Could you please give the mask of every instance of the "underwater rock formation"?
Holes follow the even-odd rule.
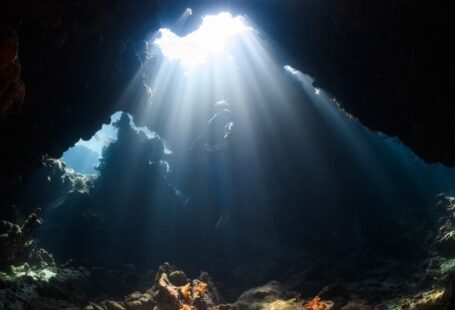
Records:
[[[151,138],[133,129],[130,124],[128,115],[124,114],[119,127],[119,138],[104,149],[103,158],[98,169],[102,172],[101,176],[80,174],[68,168],[62,160],[44,157],[41,167],[32,171],[21,178],[18,193],[14,196],[15,206],[13,211],[18,210],[23,214],[32,212],[38,207],[42,209],[42,215],[45,220],[37,233],[37,238],[43,247],[51,251],[57,260],[63,262],[69,259],[78,260],[90,259],[92,257],[103,260],[119,260],[121,254],[132,252],[141,253],[146,246],[135,241],[150,225],[150,218],[156,214],[160,216],[153,225],[166,231],[172,216],[183,216],[175,211],[182,203],[168,177],[169,167],[164,157],[164,144],[158,136]],[[135,195],[130,195],[124,190],[129,187],[118,181],[128,175],[132,158],[129,153],[125,154],[124,149],[141,149],[141,157],[135,159],[143,177],[137,179],[133,185],[136,191]],[[151,194],[151,190],[159,192],[161,201],[157,201]],[[161,236],[147,238],[150,242],[161,242]],[[162,212],[155,212],[162,206],[166,206]],[[119,214],[118,210],[124,210],[126,214]],[[116,246],[127,247],[124,251]]]
[[[168,263],[165,263],[159,267],[155,277],[155,284],[145,292],[134,292],[128,295],[122,300],[105,300],[98,303],[91,302],[85,309],[146,309],[169,310],[185,310],[196,309],[200,310],[215,309],[221,309],[222,300],[210,276],[204,272],[196,279],[191,280],[187,279],[183,272]]]
[[[106,148],[97,179],[74,173],[60,161],[42,155],[57,157],[80,138],[88,139],[114,111],[121,109],[168,126],[166,117],[148,118],[137,99],[142,93],[135,88],[133,99],[125,91],[144,62],[144,40],[159,27],[158,6],[167,2],[147,0],[130,1],[16,0],[0,4],[0,31],[0,43],[0,269],[0,308],[60,309],[64,308],[188,310],[199,309],[395,309],[455,309],[455,210],[454,197],[440,195],[435,206],[426,209],[423,198],[434,194],[428,186],[418,194],[411,185],[405,187],[406,194],[387,181],[383,186],[401,202],[382,203],[383,192],[372,196],[358,180],[364,171],[354,168],[363,159],[370,174],[364,176],[371,189],[386,175],[400,175],[400,169],[410,171],[421,163],[394,164],[392,153],[377,162],[372,157],[383,152],[379,148],[353,158],[343,142],[331,144],[339,134],[314,121],[314,136],[302,145],[302,152],[294,152],[296,142],[313,135],[310,130],[291,134],[292,122],[271,121],[282,129],[271,136],[261,120],[256,127],[260,158],[250,162],[238,157],[234,170],[250,172],[253,167],[265,168],[260,178],[245,178],[237,185],[244,192],[234,196],[232,221],[225,230],[215,230],[212,223],[216,212],[206,196],[211,194],[197,175],[187,176],[183,189],[195,194],[189,206],[183,205],[163,153],[163,140],[133,133],[124,116],[119,142]],[[403,0],[371,1],[351,0],[329,1],[293,1],[231,0],[233,13],[247,14],[268,36],[271,48],[284,48],[283,60],[315,77],[315,85],[333,93],[344,108],[368,126],[399,137],[427,160],[455,164],[454,134],[451,63],[453,48],[445,42],[451,37],[452,12],[445,5]],[[311,159],[312,139],[328,143],[326,149],[313,157],[330,164],[325,168],[316,167]],[[428,184],[419,180],[431,177],[425,172],[396,177],[395,182]],[[150,269],[172,256],[185,272],[165,263],[154,278]],[[195,158],[192,172],[200,170],[205,158],[186,151],[175,156]],[[179,5],[194,3],[195,18],[199,8],[214,0],[178,1]],[[282,134],[287,141],[281,149],[273,141]],[[252,194],[255,183],[263,183],[268,189]],[[204,273],[195,278],[195,270],[208,270],[219,282]],[[125,150],[135,150],[142,146],[136,157],[128,157]],[[294,114],[300,122],[310,113]],[[131,179],[131,161],[138,164]],[[45,223],[34,212],[40,207]],[[336,186],[341,190],[338,196],[332,191]],[[301,107],[298,99],[291,107]],[[30,167],[42,166],[34,172]],[[179,135],[180,128],[171,134]]]
[[[219,253],[214,253],[207,236],[201,236],[198,217],[193,217],[188,224],[189,230],[185,230],[185,222],[171,232],[180,233],[183,238],[165,239],[150,251],[151,242],[160,242],[159,238],[138,242],[145,237],[140,228],[149,227],[150,222],[145,221],[141,212],[155,210],[156,204],[148,204],[147,195],[152,187],[144,177],[137,186],[141,189],[127,206],[128,215],[122,215],[121,220],[127,220],[127,229],[121,230],[112,219],[116,209],[111,206],[121,203],[119,190],[112,191],[118,178],[104,181],[104,190],[97,192],[97,179],[80,175],[70,170],[59,160],[45,159],[45,165],[34,175],[40,182],[31,182],[31,191],[46,194],[42,196],[34,194],[24,202],[31,211],[33,206],[42,204],[46,219],[38,235],[39,244],[54,253],[58,265],[69,259],[69,263],[59,266],[85,267],[91,275],[84,281],[98,289],[91,289],[81,286],[83,296],[78,302],[79,307],[86,306],[89,300],[96,301],[91,307],[113,308],[160,304],[163,309],[179,309],[183,307],[209,308],[224,304],[211,277],[203,273],[193,281],[183,271],[166,264],[161,266],[156,279],[144,269],[155,265],[155,261],[169,255],[165,250],[171,245],[176,248],[176,254],[185,249],[188,266],[196,263],[190,259],[195,252],[202,257],[195,259],[206,264],[211,273],[224,283],[223,292],[231,303],[229,307],[237,307],[243,309],[254,309],[255,305],[264,309],[301,307],[312,300],[314,306],[321,302],[328,307],[333,301],[335,309],[341,307],[354,308],[361,304],[366,309],[372,309],[379,305],[416,302],[419,295],[436,297],[440,300],[449,300],[451,293],[449,278],[455,269],[450,251],[438,251],[442,236],[451,231],[453,199],[446,195],[437,196],[435,205],[424,209],[411,209],[403,216],[396,216],[388,220],[389,226],[377,226],[377,230],[367,236],[374,239],[364,245],[361,253],[340,252],[332,248],[326,248],[321,242],[332,244],[337,236],[315,227],[304,225],[301,235],[314,236],[310,243],[280,257],[273,257],[267,252],[252,263],[243,263],[242,256],[229,264],[224,264],[228,277],[219,267]],[[161,202],[166,206],[153,229],[161,228],[159,237],[168,232],[172,221],[185,218],[184,209],[176,208],[175,214],[166,202],[172,199]],[[110,169],[112,163],[125,161],[121,147],[105,160],[104,169]],[[279,280],[251,290],[247,289],[273,279]],[[393,225],[394,238],[389,238],[389,228]],[[136,266],[128,270],[123,270],[125,264]],[[166,178],[159,180],[167,187]],[[441,295],[431,293],[436,288]],[[122,239],[118,243],[112,235]],[[155,177],[149,182],[157,182]]]
[[[181,274],[176,267],[169,264],[164,264],[159,269],[156,279],[159,279],[155,285],[156,295],[156,303],[157,309],[193,309],[210,309],[222,302],[222,300],[211,278],[207,273],[203,273],[196,279],[189,281],[182,285],[178,286],[178,284],[182,284],[180,279],[173,283],[170,281],[169,276],[177,272]],[[175,281],[175,277],[170,277]]]
[[[42,156],[47,154],[59,158],[63,151],[82,137],[89,138],[115,110],[114,104],[123,88],[133,77],[141,63],[136,52],[140,49],[146,34],[158,28],[157,1],[143,1],[129,2],[123,1],[103,2],[81,1],[57,1],[49,0],[32,2],[20,0],[2,2],[0,12],[0,31],[13,28],[17,32],[21,45],[20,58],[23,65],[22,76],[27,82],[27,94],[23,109],[19,115],[1,122],[0,139],[3,145],[0,163],[0,171],[6,175],[13,176],[39,164]]]
[[[54,266],[49,266],[45,268],[34,266],[21,266],[6,273],[0,273],[1,280],[0,285],[0,309],[24,309],[28,308],[39,309],[80,309],[82,304],[86,302],[88,293],[93,289],[88,281],[89,273],[84,268],[58,268]]]
[[[4,119],[9,114],[14,112],[17,113],[21,110],[25,94],[25,86],[23,82],[20,78],[21,74],[21,67],[18,56],[18,52],[19,40],[16,32],[11,29],[0,31],[0,121]]]
[[[431,215],[439,227],[439,230],[435,233],[433,241],[437,252],[446,257],[455,257],[455,198],[444,194],[441,194],[436,197],[436,201],[432,210]]]
[[[358,117],[369,127],[399,137],[426,159],[454,163],[453,128],[450,84],[451,76],[446,64],[451,62],[452,48],[445,43],[452,33],[450,10],[445,8],[446,3],[429,6],[424,2],[402,1],[367,2],[358,0],[328,1],[229,1],[234,12],[246,13],[292,56],[292,63],[314,77],[319,86],[333,93],[354,116]],[[0,170],[11,178],[38,164],[43,154],[60,157],[61,153],[80,138],[89,138],[109,118],[124,86],[128,84],[140,65],[137,52],[147,33],[157,30],[159,26],[158,10],[160,5],[177,5],[173,2],[157,1],[114,1],[110,2],[76,1],[35,1],[17,0],[2,4],[0,12],[0,29],[13,27],[19,34],[21,45],[22,76],[27,77],[27,98],[21,116],[2,123],[1,138],[3,149],[0,162]],[[198,1],[180,3],[182,11],[192,3],[195,9],[220,5],[220,1]],[[121,107],[133,111],[140,111],[132,102],[121,102]],[[10,101],[0,107],[12,109]]]
[[[264,285],[256,288],[253,288],[240,295],[234,305],[236,309],[242,310],[255,309],[286,309],[293,310],[302,309],[305,303],[296,292],[291,293],[287,293],[285,287],[280,283],[276,281],[272,281]]]
[[[169,180],[159,167],[148,164],[151,154],[158,154],[154,161],[158,163],[163,159],[161,149],[145,142],[153,142],[126,128],[124,133],[134,137],[131,147],[148,145],[140,157],[155,177],[138,179],[134,197],[122,196],[117,180],[124,175],[127,158],[123,152],[126,140],[108,148],[110,155],[105,157],[103,169],[116,176],[107,179],[83,176],[69,169],[59,160],[46,158],[42,167],[23,179],[30,185],[29,192],[17,205],[23,210],[31,210],[41,205],[45,222],[39,228],[37,238],[39,245],[52,253],[60,269],[84,267],[90,274],[85,281],[89,286],[81,286],[81,297],[77,304],[85,307],[89,301],[96,301],[92,307],[124,307],[145,304],[160,304],[162,308],[202,307],[209,308],[224,304],[214,283],[206,273],[193,280],[183,271],[169,265],[162,265],[156,279],[147,271],[168,256],[182,257],[187,266],[202,266],[223,283],[219,287],[232,306],[254,309],[253,304],[267,309],[271,307],[301,307],[313,299],[313,304],[334,302],[334,308],[363,305],[365,309],[373,309],[378,305],[416,302],[420,294],[447,301],[452,293],[449,279],[455,269],[451,247],[443,237],[453,231],[453,197],[439,194],[434,205],[423,208],[409,208],[406,213],[398,214],[364,234],[365,240],[358,253],[356,248],[336,249],[331,245],[337,243],[346,248],[350,242],[339,243],[339,238],[329,226],[322,228],[303,221],[297,226],[300,230],[281,235],[287,239],[298,232],[300,246],[279,256],[267,252],[236,257],[232,262],[220,260],[223,255],[215,251],[213,244],[217,239],[203,233],[209,231],[202,216],[186,217],[186,210],[182,208],[168,184]],[[164,186],[168,196],[160,195],[160,202],[150,200],[150,190],[157,184]],[[37,269],[47,267],[29,262],[32,271],[39,274]],[[251,290],[247,289],[274,279],[278,281]],[[124,210],[120,217],[115,220],[116,210]],[[155,229],[155,234],[145,234],[150,227]],[[45,258],[44,252],[35,250],[36,255]],[[162,237],[171,232],[176,238]],[[165,251],[170,247],[175,248],[175,252]],[[193,214],[203,215],[196,208]],[[434,289],[443,294],[431,294]],[[176,227],[172,226],[175,221],[181,221]],[[145,220],[149,216],[156,221]],[[369,218],[369,226],[375,222]],[[241,223],[233,222],[233,227]]]
[[[285,310],[299,310],[303,309],[312,310],[329,310],[332,306],[331,302],[327,301],[320,301],[317,297],[311,300],[305,301],[297,297],[285,297],[296,293],[287,293],[282,285],[275,281],[260,287],[251,289],[241,295],[235,303],[225,303],[222,298],[215,285],[212,278],[203,271],[197,279],[189,280],[184,284],[180,282],[183,278],[179,277],[177,281],[181,285],[171,282],[171,274],[175,274],[184,275],[184,273],[168,263],[166,263],[160,266],[155,278],[155,285],[144,293],[139,292],[135,292],[125,297],[124,300],[105,300],[98,303],[91,302],[85,309],[87,310],[110,309],[145,309],[168,310],[227,310],[231,309],[246,310],[264,310],[268,309]]]
[[[387,293],[379,288],[382,280],[379,273],[375,275],[371,274],[368,280],[357,283],[327,286],[315,296],[307,296],[288,288],[286,284],[272,281],[262,286],[250,289],[241,294],[234,302],[226,303],[221,296],[211,277],[203,272],[195,280],[188,279],[184,272],[166,262],[159,267],[154,277],[151,273],[144,274],[148,282],[142,289],[133,291],[120,297],[106,297],[111,294],[106,284],[118,280],[109,276],[114,270],[101,273],[94,268],[82,268],[49,266],[45,268],[30,266],[22,266],[1,274],[0,289],[0,307],[11,309],[21,309],[33,305],[34,309],[59,309],[64,308],[94,310],[124,309],[191,310],[325,310],[333,309],[350,310],[395,310],[399,309],[430,310],[453,310],[455,296],[454,289],[455,269],[442,275],[435,275],[436,282],[413,287],[403,278],[400,283],[392,279],[383,284],[389,286],[395,297],[387,297]]]
[[[25,251],[30,251],[32,243],[30,239],[31,235],[42,222],[36,213],[31,213],[21,226],[4,220],[0,221],[0,268],[12,263],[21,255],[24,255]]]

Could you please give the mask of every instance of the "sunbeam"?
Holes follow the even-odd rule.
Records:
[[[315,1],[239,0],[39,1],[17,0],[0,6],[0,231],[0,309],[153,309],[158,310],[271,309],[304,310],[317,309],[454,309],[455,249],[455,170],[444,165],[455,163],[454,125],[450,112],[451,52],[446,43],[452,11],[411,1]]]
[[[226,53],[232,40],[238,36],[252,29],[245,25],[243,18],[239,16],[233,17],[230,13],[224,12],[217,15],[203,17],[200,27],[195,31],[183,37],[179,37],[169,29],[159,29],[160,37],[153,42],[161,49],[164,56],[169,60],[174,60],[178,61],[188,70],[193,69],[199,65],[206,63],[209,59]],[[191,16],[191,10],[186,9],[184,16]]]

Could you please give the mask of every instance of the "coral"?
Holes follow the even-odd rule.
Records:
[[[187,302],[192,300],[191,284],[189,283],[181,287],[180,291],[183,298]]]
[[[223,304],[224,301],[216,286],[214,281],[210,275],[206,272],[201,272],[197,280],[207,284],[207,288],[206,292],[207,293],[202,295],[205,296],[206,300],[209,299],[212,304],[217,305]]]
[[[207,284],[202,282],[198,283],[194,288],[194,289],[198,294],[202,294],[206,292],[207,292]]]
[[[333,303],[329,301],[321,301],[321,300],[319,296],[314,297],[314,298],[304,305],[304,309],[307,310],[327,310],[332,308],[333,307]]]
[[[207,309],[211,306],[215,305],[208,295],[208,284],[194,279],[193,284],[188,283],[180,287],[173,286],[169,281],[167,274],[163,273],[160,278],[158,295],[157,296],[158,304],[163,304],[164,303],[172,305],[174,309],[176,305],[180,305],[180,310],[190,310],[193,306],[199,309]]]
[[[31,242],[30,237],[35,230],[42,222],[36,213],[32,213],[24,222],[22,226],[4,220],[0,221],[0,253],[3,253],[0,257],[0,267],[4,267],[12,263],[23,253],[30,249]]]
[[[51,267],[40,268],[40,267],[31,266],[27,263],[23,263],[25,264],[15,267],[16,266],[11,266],[11,270],[5,274],[4,278],[8,280],[12,281],[18,278],[26,276],[30,277],[36,280],[39,280],[47,282],[56,275],[55,268]]]
[[[171,272],[169,275],[169,279],[172,284],[178,286],[182,286],[188,283],[188,279],[186,275],[183,271],[178,270]]]
[[[160,308],[166,309],[165,305],[172,309],[178,309],[180,305],[180,298],[179,289],[171,284],[166,273],[162,273],[158,282],[158,286],[157,297],[158,306],[160,309],[159,304],[163,306]]]
[[[153,309],[158,310],[200,310],[231,309],[221,305],[221,298],[213,293],[217,291],[207,273],[202,273],[200,277],[208,281],[204,282],[199,279],[195,279],[180,286],[173,284],[170,280],[170,274],[179,275],[178,278],[183,279],[184,272],[179,270],[169,264],[165,263],[158,268],[153,286],[144,293],[136,291],[128,295],[123,301],[105,300],[98,303],[91,302],[84,308],[88,310],[113,309],[114,305],[118,305],[126,309],[131,310]]]
[[[155,284],[151,291],[155,297],[155,300],[157,309],[187,310],[194,309],[198,309],[202,310],[207,309],[212,309],[221,303],[222,301],[210,277],[207,273],[203,272],[198,279],[193,280],[179,286],[173,284],[170,280],[170,275],[173,274],[174,282],[177,274],[180,280],[186,279],[186,275],[182,271],[176,270],[176,268],[167,263],[160,266],[157,274],[155,278]],[[181,281],[177,281],[177,283],[182,283]]]

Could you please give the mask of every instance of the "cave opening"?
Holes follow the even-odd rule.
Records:
[[[405,304],[407,296],[428,296],[439,305],[451,290],[446,280],[454,269],[453,199],[450,194],[455,187],[455,170],[442,164],[425,162],[398,138],[370,129],[346,110],[336,96],[318,85],[251,18],[222,11],[201,17],[188,7],[170,28],[160,28],[147,36],[142,49],[133,51],[140,64],[117,101],[122,103],[110,110],[110,121],[98,119],[90,139],[76,138],[61,156],[43,155],[40,166],[22,174],[14,204],[2,214],[0,263],[2,280],[0,295],[14,296],[0,303],[0,307],[22,306],[39,301],[39,308],[76,306],[91,309],[132,309],[136,307],[183,310],[198,309],[342,309],[367,309]],[[34,292],[26,298],[14,298],[22,293],[22,286]],[[200,18],[197,27],[185,28],[186,23]],[[78,293],[73,297],[64,294],[68,289]]]
[[[99,171],[96,169],[100,163],[100,159],[103,155],[103,149],[117,140],[118,130],[117,126],[115,125],[119,120],[123,112],[119,111],[114,113],[110,118],[110,123],[102,125],[101,129],[96,132],[90,139],[86,140],[81,139],[73,146],[67,149],[63,154],[60,160],[64,161],[68,168],[72,169],[76,172],[84,174],[99,174]],[[135,130],[142,133],[149,138],[155,137],[156,133],[152,132],[146,127],[137,127],[132,119],[131,115],[129,115],[131,127]],[[172,153],[166,147],[165,152],[168,153]]]

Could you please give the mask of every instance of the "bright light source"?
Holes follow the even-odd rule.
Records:
[[[188,8],[187,7],[186,12],[188,15],[192,15],[192,9],[190,8]]]
[[[252,29],[245,25],[243,18],[240,16],[233,17],[230,13],[224,12],[217,15],[211,15],[203,17],[201,26],[195,31],[183,37],[177,35],[168,29],[160,29],[161,37],[155,40],[154,43],[159,46],[163,54],[167,59],[178,61],[187,69],[192,69],[202,64],[206,63],[209,57],[223,54],[227,52],[228,45],[232,39]]]

